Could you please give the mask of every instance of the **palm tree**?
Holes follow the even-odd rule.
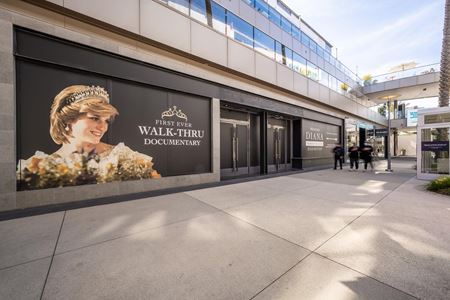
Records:
[[[444,20],[443,39],[441,57],[440,75],[439,92],[439,107],[445,107],[449,106],[450,79],[450,17],[450,0],[445,0],[445,15]]]

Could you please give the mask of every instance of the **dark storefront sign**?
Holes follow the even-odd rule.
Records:
[[[340,127],[338,126],[304,119],[302,123],[302,138],[304,142],[302,149],[302,157],[307,159],[308,158],[312,159],[327,158],[332,157],[331,151],[335,146],[336,143],[340,143]]]
[[[449,141],[429,141],[427,142],[422,142],[421,145],[421,151],[431,151],[435,152],[442,151],[449,151]]]
[[[388,129],[386,128],[382,128],[384,129],[375,129],[375,137],[381,137],[388,136]],[[374,135],[373,130],[374,129],[369,129],[371,130],[367,130],[367,135],[368,137],[372,137]]]

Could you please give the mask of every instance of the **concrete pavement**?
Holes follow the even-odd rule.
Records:
[[[349,172],[345,170],[324,170],[265,179],[125,202],[66,211],[0,222],[0,299],[372,299],[450,299],[450,198],[428,192],[423,188],[426,182],[417,180],[411,162],[394,161],[392,174],[384,173],[385,163],[380,163],[375,172]]]

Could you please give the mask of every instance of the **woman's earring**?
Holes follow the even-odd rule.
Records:
[[[65,130],[65,131],[69,131],[70,129],[68,125],[66,125]]]

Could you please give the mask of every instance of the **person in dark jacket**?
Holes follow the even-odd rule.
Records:
[[[338,143],[335,144],[337,145],[333,148],[332,152],[334,153],[334,170],[338,169],[337,168],[337,163],[339,162],[340,169],[342,170],[342,166],[344,154],[344,150],[342,146]]]
[[[348,149],[350,161],[350,171],[353,171],[353,166],[355,166],[355,170],[358,170],[359,164],[359,151],[360,151],[359,147],[357,147],[355,143]]]
[[[371,168],[372,172],[374,168],[373,166],[372,159],[373,148],[371,145],[367,144],[365,144],[364,147],[361,148],[361,157],[364,161],[364,170],[367,170],[367,166],[369,163]]]

